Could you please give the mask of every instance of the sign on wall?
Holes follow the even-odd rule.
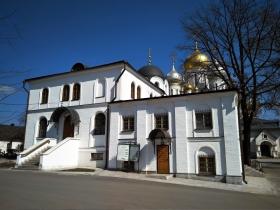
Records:
[[[118,146],[118,151],[117,160],[120,161],[138,161],[139,157],[139,145],[127,144],[121,144],[119,145]]]
[[[129,159],[130,161],[134,161],[137,162],[139,157],[139,145],[130,145],[129,155]]]
[[[129,145],[118,145],[118,151],[117,160],[122,161],[128,161],[129,159]]]

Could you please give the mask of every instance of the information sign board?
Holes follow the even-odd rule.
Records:
[[[129,159],[129,145],[118,145],[118,151],[117,160],[122,161],[128,161]]]

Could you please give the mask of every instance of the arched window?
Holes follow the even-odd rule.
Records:
[[[69,99],[70,92],[70,88],[69,85],[64,85],[63,90],[62,97],[62,101],[68,101]]]
[[[39,125],[38,138],[44,138],[46,137],[47,125],[47,119],[44,117],[43,116],[40,120]]]
[[[79,100],[80,98],[80,84],[76,83],[75,85],[74,83],[73,91],[73,95],[72,100]]]
[[[155,82],[155,86],[158,87],[159,87],[159,82]]]
[[[42,92],[41,104],[47,104],[48,102],[48,97],[49,93],[48,88],[44,88]]]
[[[106,124],[105,115],[102,113],[98,113],[95,117],[95,123],[94,134],[97,135],[104,135],[105,133],[105,122]]]
[[[137,88],[137,99],[140,99],[141,97],[141,89],[139,85]]]
[[[199,174],[202,175],[209,175],[211,176],[216,174],[215,154],[215,153],[211,148],[207,147],[204,147],[200,149],[198,154],[199,168]]]
[[[133,83],[131,83],[131,99],[135,99],[135,84]]]

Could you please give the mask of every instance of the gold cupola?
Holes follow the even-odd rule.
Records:
[[[198,69],[202,69],[206,67],[207,64],[208,66],[209,60],[206,54],[201,53],[197,46],[197,41],[196,43],[196,47],[194,52],[186,59],[184,63],[184,67],[185,71],[193,70]]]

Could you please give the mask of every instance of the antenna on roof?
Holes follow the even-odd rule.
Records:
[[[150,47],[148,50],[148,65],[151,65],[152,63],[151,49]]]

